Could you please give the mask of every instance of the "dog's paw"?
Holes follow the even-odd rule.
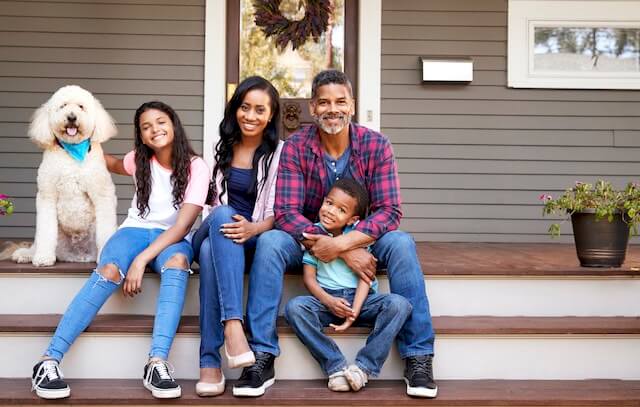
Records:
[[[12,260],[18,263],[30,263],[32,259],[32,252],[30,248],[19,248],[14,251],[11,256]]]
[[[47,255],[35,254],[32,260],[32,264],[37,267],[51,266],[55,264],[56,260],[56,256],[54,255]]]

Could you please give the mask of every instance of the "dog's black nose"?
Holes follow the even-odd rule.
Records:
[[[75,122],[77,119],[76,115],[72,113],[70,113],[67,117],[68,121],[71,122]]]

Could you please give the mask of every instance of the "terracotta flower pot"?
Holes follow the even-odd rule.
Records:
[[[623,263],[625,259],[627,246],[629,237],[629,226],[624,222],[622,213],[617,213],[611,223],[606,218],[596,221],[595,211],[584,211],[586,212],[575,213],[571,216],[572,220],[573,230],[577,253],[581,266],[586,267],[620,267]]]

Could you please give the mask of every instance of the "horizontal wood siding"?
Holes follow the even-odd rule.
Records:
[[[92,92],[103,104],[117,122],[119,135],[104,146],[107,152],[120,155],[132,150],[132,120],[135,109],[143,102],[156,99],[166,102],[177,110],[196,151],[202,152],[203,128],[204,50],[205,0],[25,0],[21,1],[0,1],[0,192],[14,198],[16,213],[12,216],[0,218],[0,239],[34,238],[36,174],[42,152],[28,140],[27,129],[31,114],[58,88],[67,84],[77,84]],[[119,222],[123,219],[134,191],[129,177],[114,176],[118,198]]]
[[[507,0],[382,0],[382,130],[392,141],[399,164],[405,215],[401,227],[412,233],[416,240],[459,241],[547,242],[549,238],[546,232],[551,220],[542,217],[538,196],[543,193],[557,194],[578,180],[592,182],[599,178],[609,179],[619,186],[640,178],[640,91],[523,89],[507,88]],[[474,81],[469,84],[423,84],[421,80],[421,56],[457,56],[472,57],[474,61]],[[563,240],[570,241],[571,226],[565,222]]]

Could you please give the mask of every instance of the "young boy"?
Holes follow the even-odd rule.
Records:
[[[412,307],[404,297],[393,294],[377,294],[377,280],[370,287],[350,270],[341,258],[325,263],[318,260],[307,251],[304,255],[304,284],[313,296],[298,296],[287,303],[285,317],[299,338],[309,350],[329,378],[327,387],[333,391],[357,391],[364,387],[369,377],[378,375],[396,336],[410,314]],[[319,211],[319,225],[333,237],[350,232],[358,221],[366,216],[368,201],[367,191],[357,182],[347,178],[336,181],[324,200]],[[349,365],[334,341],[322,331],[324,327],[330,326],[337,331],[345,331],[356,319],[373,327],[364,347],[358,352],[354,364]],[[336,325],[343,319],[342,324]]]

